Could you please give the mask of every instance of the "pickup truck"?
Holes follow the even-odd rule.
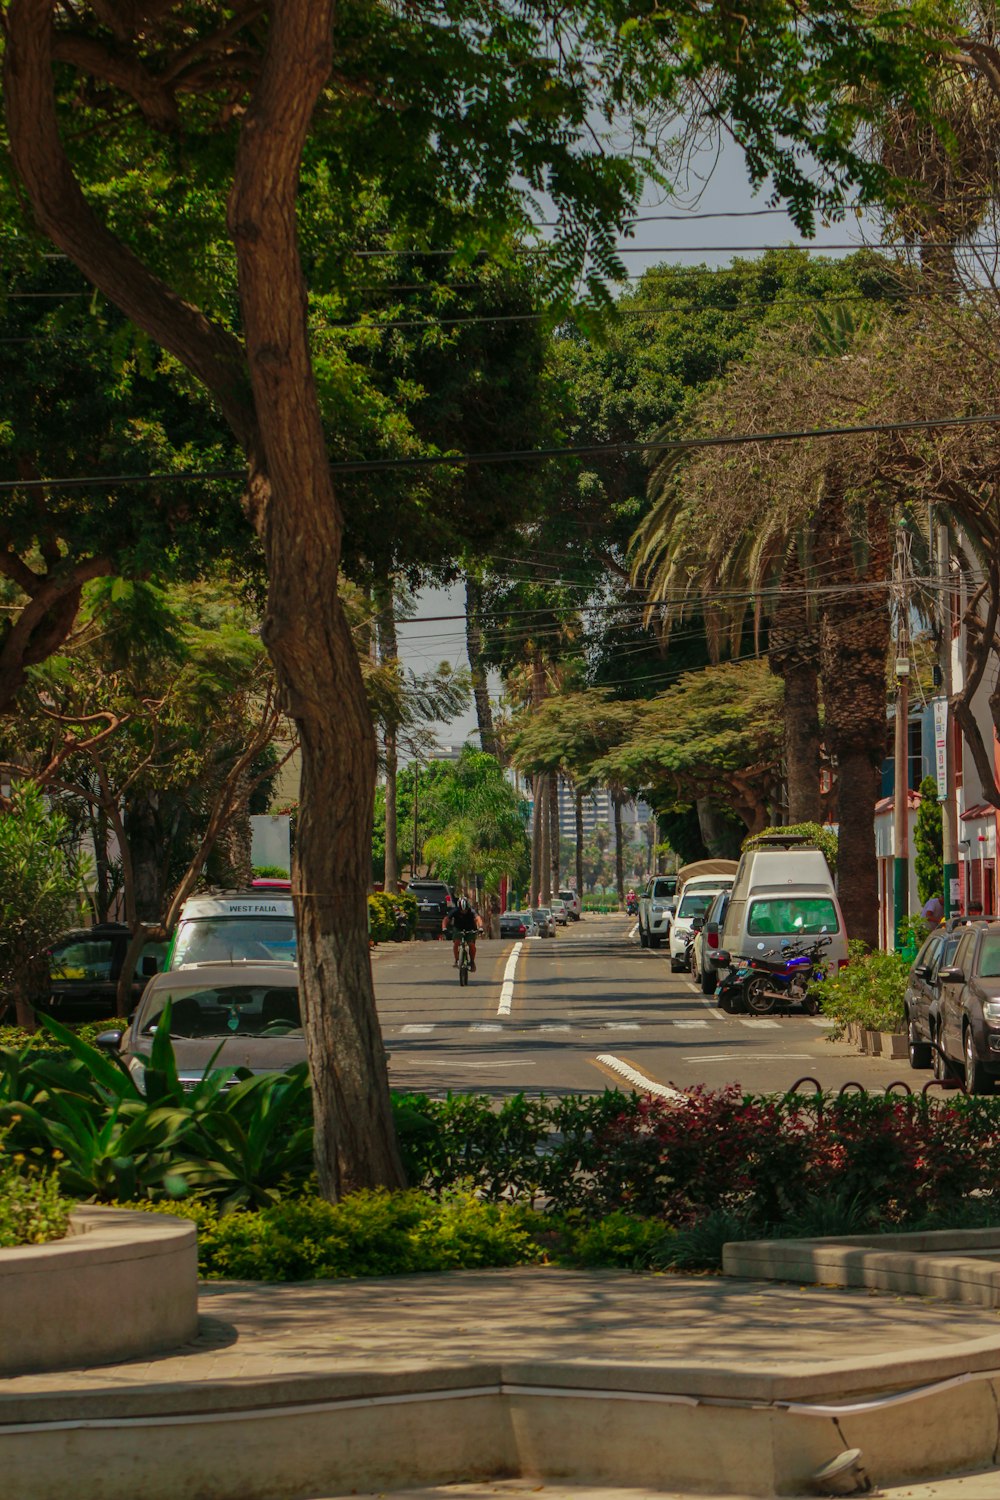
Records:
[[[649,881],[639,900],[638,923],[639,940],[642,947],[658,948],[662,940],[668,938],[673,914],[677,883],[677,876],[654,876]]]

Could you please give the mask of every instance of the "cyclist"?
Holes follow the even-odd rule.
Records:
[[[454,967],[458,967],[460,942],[459,934],[464,933],[469,934],[470,971],[474,972],[476,968],[476,937],[481,925],[479,917],[466,897],[460,897],[455,906],[450,909],[442,924],[442,930],[446,932],[450,930],[453,940]]]

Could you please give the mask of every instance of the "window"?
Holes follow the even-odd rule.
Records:
[[[142,1034],[153,1034],[169,1001],[171,1007],[170,1031],[173,1036],[189,1038],[224,1038],[228,1035],[275,1037],[301,1033],[298,991],[295,987],[235,986],[200,988],[181,986],[162,989],[148,1001],[141,1020]]]
[[[980,950],[979,969],[980,976],[984,978],[1000,978],[1000,933],[988,932],[984,936]]]
[[[191,963],[244,959],[296,961],[297,952],[294,917],[255,917],[249,918],[221,917],[181,921],[172,962],[173,969]]]
[[[976,935],[975,931],[966,931],[961,937],[957,948],[951,960],[951,966],[943,961],[941,967],[956,966],[967,972]]]
[[[53,949],[50,956],[50,975],[53,980],[68,980],[90,982],[111,981],[116,947],[111,939],[80,939],[59,946]]]
[[[702,893],[693,892],[683,896],[677,911],[677,918],[689,918],[699,916],[704,916],[715,897],[716,892]]]
[[[753,900],[750,904],[747,931],[749,936],[788,935],[819,935],[840,930],[833,899],[813,897],[782,897]]]
[[[915,962],[917,966],[924,966],[933,971],[943,940],[942,935],[934,934],[927,939],[919,952]]]

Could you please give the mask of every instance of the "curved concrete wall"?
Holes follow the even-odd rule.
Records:
[[[182,1344],[194,1337],[197,1330],[197,1234],[193,1223],[165,1215],[109,1208],[81,1208],[74,1213],[68,1238],[42,1245],[0,1250],[0,1376],[91,1365],[131,1358]]]

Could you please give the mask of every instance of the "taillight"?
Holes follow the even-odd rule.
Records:
[[[526,937],[526,926],[522,923],[519,927],[519,937]]]
[[[706,934],[706,941],[710,949],[718,949],[719,943],[719,937],[717,933],[710,932]]]

